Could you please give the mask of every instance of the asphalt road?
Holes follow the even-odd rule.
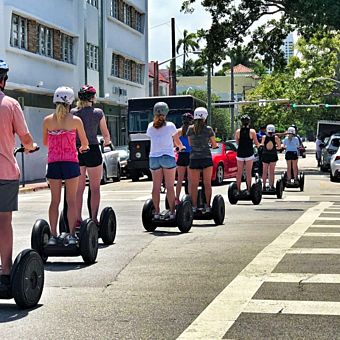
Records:
[[[39,307],[21,312],[12,301],[0,300],[0,339],[174,339],[178,337],[185,339],[340,339],[340,207],[339,184],[329,182],[329,174],[318,173],[312,151],[305,159],[300,159],[300,168],[306,172],[305,192],[292,189],[285,191],[282,201],[273,196],[264,197],[260,205],[254,206],[249,202],[241,202],[233,207],[227,200],[227,184],[213,188],[213,194],[222,193],[226,201],[226,217],[224,225],[216,227],[212,221],[195,221],[190,233],[182,234],[176,229],[160,228],[152,233],[144,232],[141,220],[141,212],[144,201],[150,196],[151,184],[148,180],[135,183],[127,180],[102,186],[102,207],[112,205],[117,215],[118,227],[115,244],[108,247],[101,245],[96,264],[86,267],[80,258],[50,258],[45,267],[46,283]],[[37,218],[47,218],[49,190],[20,194],[20,211],[14,215],[15,252],[30,246],[30,236],[32,225]],[[283,169],[284,160],[278,162],[278,172]]]

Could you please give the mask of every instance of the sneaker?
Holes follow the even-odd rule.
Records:
[[[11,286],[10,281],[10,275],[0,275],[0,293],[2,298],[11,298],[12,296]]]
[[[49,246],[53,246],[57,245],[57,242],[58,240],[56,236],[52,235],[49,240],[48,243]]]
[[[212,211],[211,207],[206,207],[205,209],[205,213],[210,213]]]
[[[192,207],[192,212],[195,213],[197,212],[197,208],[196,207]]]
[[[175,220],[176,218],[176,213],[174,212],[175,213],[170,213],[169,219],[171,220]]]
[[[155,220],[159,220],[160,219],[160,215],[158,214],[154,214],[153,219]]]
[[[76,236],[72,235],[69,235],[68,240],[68,245],[75,245],[77,244],[77,240]]]
[[[273,191],[275,190],[275,187],[274,186],[270,186],[270,190]]]

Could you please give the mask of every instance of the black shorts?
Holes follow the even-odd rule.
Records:
[[[18,202],[19,184],[19,180],[1,180],[0,178],[0,212],[6,212],[17,211],[18,209]]]
[[[180,152],[178,155],[178,156],[176,164],[178,166],[183,166],[185,167],[189,166],[190,160],[190,153],[188,152]]]
[[[203,159],[190,159],[189,169],[204,169],[208,167],[213,166],[213,163],[211,158],[207,158]]]
[[[291,151],[287,151],[285,155],[285,159],[288,160],[297,160],[298,158],[298,153],[296,152]]]
[[[261,159],[263,163],[268,163],[268,164],[272,162],[276,162],[278,161],[278,157],[276,153],[270,154],[272,153],[263,153],[262,155],[262,159]]]
[[[89,145],[90,150],[88,152],[84,153],[79,153],[78,151],[78,155],[79,165],[81,166],[92,167],[96,167],[102,164],[102,156],[99,145]]]
[[[59,162],[53,162],[48,164],[46,178],[48,179],[52,179],[65,180],[73,178],[80,176],[80,170],[79,163],[75,162],[63,161]]]

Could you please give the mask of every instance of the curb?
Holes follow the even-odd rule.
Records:
[[[48,189],[48,187],[47,183],[43,183],[45,184],[35,186],[31,186],[29,185],[24,187],[20,187],[19,190],[19,194],[22,194],[34,192],[42,190]]]

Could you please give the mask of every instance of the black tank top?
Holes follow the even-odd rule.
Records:
[[[263,154],[276,154],[277,152],[275,139],[275,135],[270,136],[266,135],[264,143]],[[273,148],[270,150],[267,149],[267,144],[271,141],[273,145]]]
[[[243,158],[251,157],[254,153],[253,146],[253,141],[250,137],[249,135],[250,131],[250,127],[241,127],[240,132],[239,143],[237,151],[237,156]]]

